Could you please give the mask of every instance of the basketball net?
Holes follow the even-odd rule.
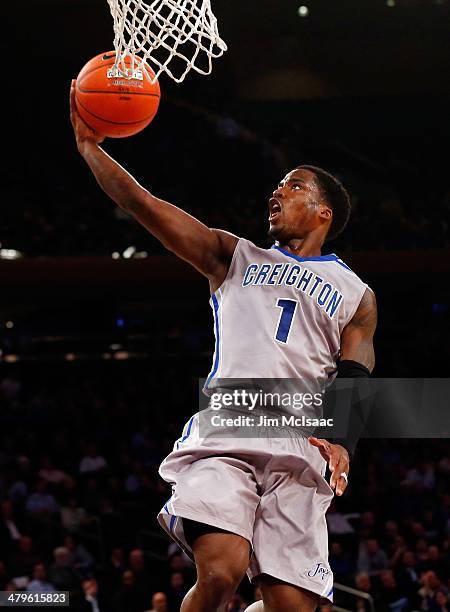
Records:
[[[145,70],[145,63],[149,64],[155,73],[154,77],[150,75],[152,82],[164,72],[178,83],[183,81],[188,72],[192,69],[203,75],[211,74],[212,68],[212,59],[220,57],[227,49],[225,42],[219,37],[216,18],[212,12],[210,0],[155,0],[151,1],[137,0],[107,0],[114,22],[114,46],[117,58],[115,68],[120,70],[122,76],[131,78],[136,70]],[[132,59],[132,69],[125,60],[129,55]]]

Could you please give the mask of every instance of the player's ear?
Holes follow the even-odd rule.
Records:
[[[331,208],[326,204],[321,203],[319,209],[319,215],[322,219],[331,221],[333,214],[333,212]]]

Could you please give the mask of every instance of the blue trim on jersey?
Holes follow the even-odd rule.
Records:
[[[190,436],[193,421],[196,415],[193,415],[187,424],[188,425],[183,428],[183,433],[186,429],[186,434],[183,435],[177,440],[176,445],[177,450],[182,443]]]
[[[337,263],[349,271],[354,273],[349,266],[346,265],[342,260],[338,259],[337,258],[336,263]]]
[[[333,594],[334,588],[333,586],[326,596],[327,598],[331,595]]]
[[[312,257],[303,257],[295,255],[285,250],[280,247],[274,245],[270,248],[277,250],[285,255],[294,259],[301,262],[312,261],[338,261],[338,257],[336,254],[332,254]]]
[[[169,526],[169,528],[171,532],[173,531],[173,527],[177,517],[174,515],[172,515],[171,518]]]
[[[187,431],[185,435],[183,436],[179,442],[180,444],[184,442],[190,435],[192,426],[192,424],[194,420],[195,415],[193,416],[192,416],[188,424]]]
[[[218,314],[219,308],[219,304],[216,295],[212,294],[211,298],[213,303],[213,308],[215,328],[215,358],[213,368],[210,373],[205,384],[205,388],[209,388],[208,387],[211,381],[217,372],[219,364],[220,337],[219,324],[219,318]]]

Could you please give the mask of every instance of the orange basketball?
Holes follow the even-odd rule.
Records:
[[[94,130],[105,136],[116,138],[126,137],[138,133],[152,121],[158,109],[160,98],[160,88],[157,80],[152,84],[143,70],[136,70],[131,79],[127,78],[117,70],[113,70],[116,56],[115,51],[100,54],[90,60],[81,70],[76,80],[76,99],[77,109],[83,120]],[[149,75],[153,78],[155,72],[146,64]],[[126,57],[126,66],[131,68],[131,57]]]

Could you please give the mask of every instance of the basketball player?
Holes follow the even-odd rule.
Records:
[[[103,138],[83,123],[76,109],[73,83],[71,95],[71,119],[79,151],[102,188],[116,204],[129,213],[173,253],[190,263],[209,280],[215,321],[216,349],[208,386],[217,378],[309,378],[324,384],[331,376],[368,376],[374,367],[373,337],[376,325],[376,305],[373,293],[336,255],[321,255],[322,244],[344,230],[350,211],[349,197],[341,184],[324,170],[303,165],[286,174],[268,202],[269,231],[276,245],[268,251],[223,230],[211,229],[183,211],[149,193],[99,146]],[[158,515],[161,525],[196,561],[197,581],[182,603],[181,612],[223,612],[245,573],[262,589],[263,601],[252,604],[249,609],[270,612],[309,612],[315,610],[321,599],[332,601],[332,573],[329,566],[325,513],[334,494],[341,495],[347,487],[350,455],[343,446],[318,438],[223,439],[219,446],[199,436],[198,415],[191,417],[173,451],[164,461],[159,472],[173,486],[173,495]],[[331,473],[330,484],[325,478],[327,464]]]

